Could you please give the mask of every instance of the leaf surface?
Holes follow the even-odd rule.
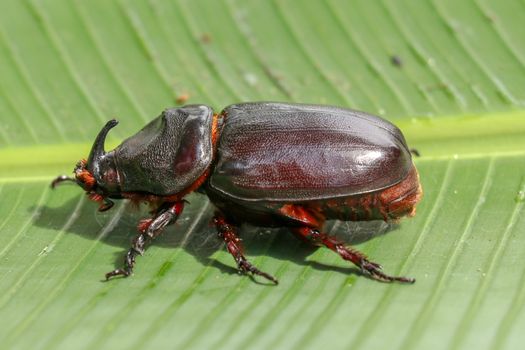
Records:
[[[0,7],[0,223],[0,337],[4,348],[58,349],[202,348],[393,349],[516,349],[523,345],[525,321],[525,219],[525,47],[523,43],[524,3],[519,1],[302,1],[33,1],[1,2]],[[425,193],[416,217],[391,227],[332,222],[325,229],[342,237],[383,265],[387,273],[417,277],[415,285],[382,284],[365,278],[327,249],[314,250],[281,229],[243,228],[247,255],[258,268],[276,275],[281,283],[275,288],[237,275],[233,262],[209,224],[213,209],[204,196],[191,195],[183,216],[139,258],[134,277],[102,283],[104,273],[120,265],[139,219],[148,215],[124,202],[103,214],[74,185],[49,190],[50,180],[59,173],[69,173],[78,159],[86,157],[96,133],[107,119],[117,117],[121,124],[110,133],[109,144],[115,146],[185,94],[189,103],[208,103],[217,111],[234,102],[264,100],[330,104],[368,111],[394,121],[404,132],[410,145],[423,154],[416,161]]]

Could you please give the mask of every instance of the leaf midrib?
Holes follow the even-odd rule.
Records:
[[[453,116],[405,118],[394,123],[403,131],[410,147],[422,148],[422,155],[417,161],[430,161],[438,159],[500,157],[521,155],[525,154],[525,110],[514,110],[505,112],[476,115],[457,115]],[[91,145],[85,143],[69,144],[35,145],[22,147],[9,147],[0,150],[0,183],[48,181],[50,177],[56,176],[58,172],[68,172],[78,160],[87,156]],[[119,144],[120,140],[110,139],[106,148],[111,149]]]

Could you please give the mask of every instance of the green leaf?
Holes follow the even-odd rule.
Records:
[[[172,348],[191,349],[274,348],[387,349],[518,349],[525,340],[525,258],[525,81],[523,33],[525,6],[521,1],[338,1],[239,1],[48,1],[28,0],[0,2],[0,238],[0,336],[2,348],[87,349]],[[102,282],[104,273],[120,265],[144,211],[122,202],[109,212],[99,213],[76,186],[63,186],[51,192],[48,184],[57,174],[70,172],[77,160],[86,157],[95,135],[106,120],[117,116],[121,123],[109,136],[113,146],[188,93],[188,103],[206,103],[218,110],[237,101],[268,100],[332,104],[368,111],[394,121],[404,132],[410,145],[423,154],[416,161],[425,194],[415,217],[388,228],[380,225],[331,222],[325,227],[382,264],[387,273],[417,277],[415,285],[382,284],[357,274],[355,269],[327,249],[314,249],[296,240],[285,229],[242,228],[247,255],[256,266],[280,278],[279,286],[268,286],[236,274],[235,265],[209,224],[213,209],[205,197],[193,194],[182,217],[139,258],[134,277]]]

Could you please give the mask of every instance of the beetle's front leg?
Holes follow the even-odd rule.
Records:
[[[162,233],[164,227],[175,222],[178,217],[182,212],[184,204],[183,200],[178,202],[166,204],[160,207],[153,218],[141,221],[138,226],[139,234],[133,239],[131,247],[126,254],[124,260],[124,269],[116,269],[105,274],[106,280],[107,280],[115,276],[121,275],[127,277],[132,274],[137,255],[143,255],[147,243],[148,243]]]
[[[218,232],[219,238],[225,241],[228,252],[232,255],[236,262],[240,273],[250,273],[253,275],[259,275],[271,281],[277,285],[278,281],[276,278],[258,269],[249,262],[244,255],[241,240],[236,234],[233,226],[227,223],[226,219],[221,214],[216,214],[213,220]]]
[[[323,245],[337,253],[345,260],[350,261],[356,265],[361,269],[362,273],[369,276],[373,279],[384,282],[389,282],[414,283],[415,279],[411,278],[390,276],[382,272],[382,268],[379,264],[369,261],[365,255],[357,250],[346,246],[336,238],[327,234],[319,232],[318,230],[308,227],[299,227],[295,228],[292,228],[293,233],[302,238],[316,245]]]

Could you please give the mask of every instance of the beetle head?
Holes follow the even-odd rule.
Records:
[[[51,184],[52,189],[60,183],[66,181],[76,182],[81,188],[87,192],[91,199],[101,203],[99,210],[104,211],[112,207],[113,203],[106,197],[120,198],[120,180],[114,162],[113,152],[105,153],[104,146],[105,140],[109,130],[119,123],[114,119],[107,122],[97,136],[93,145],[87,161],[84,158],[77,163],[74,170],[75,179],[64,175],[57,177]]]
[[[92,175],[96,182],[96,186],[106,195],[120,195],[120,178],[116,168],[114,153],[114,151],[106,152],[104,148],[105,139],[110,129],[111,129],[119,123],[114,119],[113,119],[106,123],[106,124],[99,133],[96,138],[87,161],[86,170]]]
[[[94,191],[97,186],[96,181],[93,175],[87,168],[87,162],[85,159],[81,159],[76,165],[74,170],[75,178],[76,183],[81,187],[87,192]]]

